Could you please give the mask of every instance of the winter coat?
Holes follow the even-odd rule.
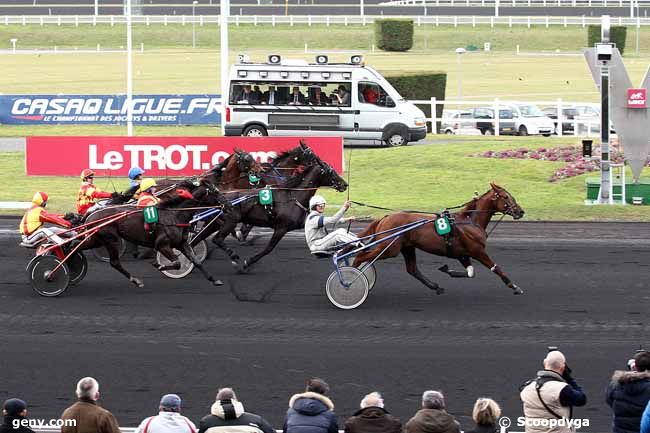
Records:
[[[640,428],[642,415],[650,399],[650,372],[616,371],[613,376],[607,390],[606,402],[612,408],[613,414],[612,429],[613,433],[628,433],[639,432]]]
[[[158,415],[156,416],[149,417],[143,420],[134,433],[196,433],[196,427],[189,419],[176,412],[160,411]]]
[[[301,394],[297,394],[291,397],[283,429],[283,433],[337,433],[338,429],[337,418],[333,411],[334,406],[331,400],[325,396],[314,392],[306,392]]]
[[[14,428],[14,420],[21,421],[27,418],[20,416],[4,416],[4,423],[0,427],[0,433],[35,433],[28,427],[21,426],[17,429]]]
[[[61,416],[62,420],[76,420],[76,426],[63,426],[60,433],[120,433],[118,422],[112,414],[107,410],[101,407],[94,401],[87,399],[81,399],[65,410]]]
[[[474,428],[468,431],[463,432],[465,433],[499,433],[501,428],[497,425],[496,425],[477,424]]]
[[[644,411],[642,416],[640,433],[650,433],[650,402],[649,402]]]
[[[200,422],[199,429],[199,433],[275,433],[273,427],[262,417],[245,411],[242,403],[235,400],[221,400],[215,402],[211,408],[211,414],[204,417]]]
[[[445,410],[431,409],[420,409],[407,423],[404,430],[405,433],[460,433],[460,427],[457,421],[449,414]]]
[[[402,433],[402,425],[399,419],[391,415],[383,408],[371,406],[357,411],[353,416],[346,420],[344,429],[345,433]]]

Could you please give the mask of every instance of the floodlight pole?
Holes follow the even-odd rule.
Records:
[[[464,53],[467,52],[465,48],[460,47],[456,49],[458,70],[458,99],[461,100],[462,98],[462,62],[461,58]]]
[[[133,136],[133,109],[132,105],[133,93],[133,84],[132,61],[132,0],[127,0],[126,20],[127,22],[127,87],[126,104],[127,126],[127,136]]]
[[[613,199],[611,195],[612,187],[611,183],[610,150],[609,117],[609,84],[610,70],[609,61],[604,61],[600,63],[601,69],[600,85],[601,97],[601,117],[600,121],[601,139],[601,183],[599,197],[599,204],[613,204]],[[610,17],[606,15],[602,17],[601,30],[601,43],[606,44],[610,43]]]
[[[501,0],[495,0],[495,17],[499,17],[499,1]]]
[[[192,4],[192,46],[194,50],[196,47],[196,28],[195,8],[199,1],[195,0],[194,0]]]
[[[94,3],[94,14],[95,16],[99,15],[98,10],[98,1],[100,0],[95,0]]]
[[[362,18],[365,14],[365,10],[364,0],[360,0],[360,15]]]
[[[221,0],[220,5],[220,60],[221,66],[220,70],[221,74],[220,80],[221,84],[221,117],[222,135],[225,131],[226,107],[228,101],[229,65],[228,31],[228,20],[230,12],[230,0]]]

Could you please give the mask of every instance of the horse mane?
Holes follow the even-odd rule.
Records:
[[[457,212],[459,215],[466,216],[469,214],[470,218],[477,210],[478,202],[484,197],[492,191],[492,188],[487,191],[479,196],[474,197],[467,202],[461,205],[461,209]]]

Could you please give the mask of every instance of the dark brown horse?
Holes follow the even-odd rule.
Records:
[[[452,277],[474,277],[474,271],[471,259],[475,259],[500,277],[505,284],[512,289],[514,294],[522,294],[522,290],[510,280],[497,264],[496,265],[486,252],[487,235],[486,228],[494,214],[501,213],[511,216],[515,219],[523,218],[524,211],[517,203],[513,196],[503,188],[491,182],[491,189],[482,195],[468,202],[459,212],[450,214],[454,221],[452,230],[447,239],[437,234],[434,224],[436,216],[404,212],[388,215],[371,223],[359,236],[368,236],[425,219],[432,222],[405,233],[390,246],[378,259],[384,259],[397,256],[401,252],[405,260],[407,272],[428,287],[440,294],[445,291],[436,283],[431,281],[419,271],[416,261],[416,249],[432,254],[454,258],[460,261],[466,271],[453,271],[444,266],[439,269]],[[388,245],[388,241],[380,243],[370,250],[363,251],[355,257],[354,266],[357,267],[363,263],[374,260]],[[378,234],[374,240],[379,240],[391,234]]]

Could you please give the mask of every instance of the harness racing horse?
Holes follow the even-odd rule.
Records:
[[[234,266],[241,271],[245,271],[252,265],[271,252],[287,232],[304,227],[309,200],[319,187],[332,187],[341,193],[347,189],[347,184],[329,165],[318,158],[312,151],[305,152],[309,160],[308,165],[296,168],[293,176],[280,186],[273,188],[273,207],[265,206],[259,203],[257,194],[249,194],[241,193],[239,198],[250,197],[225,212],[222,217],[223,222],[213,240],[215,244],[225,251]],[[274,230],[273,235],[264,249],[259,253],[239,263],[239,256],[225,245],[224,241],[226,237],[239,222],[259,227],[269,227]],[[192,245],[204,239],[217,229],[218,222],[213,221],[204,230],[191,240]]]
[[[171,263],[165,266],[153,263],[159,271],[178,269],[182,266],[173,251],[175,249],[182,252],[203,274],[209,281],[218,286],[224,284],[219,280],[215,280],[197,259],[187,241],[189,232],[189,222],[196,212],[195,206],[218,206],[226,202],[216,188],[205,181],[201,186],[193,190],[193,199],[188,200],[177,197],[161,202],[158,206],[159,219],[152,234],[144,230],[144,212],[135,212],[102,228],[94,234],[88,243],[83,245],[83,249],[105,246],[109,254],[111,266],[125,276],[138,287],[144,287],[143,282],[129,273],[120,263],[118,238],[122,238],[137,245],[155,249],[161,252]],[[88,223],[128,211],[134,211],[136,207],[110,207],[96,211],[88,217]]]
[[[357,267],[365,262],[371,261],[378,257],[384,259],[397,256],[401,252],[405,260],[407,272],[425,285],[439,294],[444,293],[443,289],[423,275],[417,267],[416,258],[416,248],[431,254],[458,259],[465,268],[465,272],[449,270],[446,265],[439,269],[452,277],[474,277],[474,271],[471,261],[472,257],[501,278],[504,283],[513,290],[513,294],[523,294],[522,290],[508,278],[498,265],[496,265],[486,252],[487,235],[486,228],[494,214],[501,213],[519,219],[523,217],[524,211],[517,203],[514,197],[503,188],[491,182],[491,188],[481,196],[470,201],[458,212],[451,215],[453,219],[452,231],[447,239],[436,232],[431,215],[404,212],[388,215],[371,223],[359,236],[367,236],[428,218],[432,222],[405,233],[383,252],[387,245],[382,242],[369,251],[363,251],[356,256],[353,265]],[[375,240],[380,240],[389,234],[378,234]]]

